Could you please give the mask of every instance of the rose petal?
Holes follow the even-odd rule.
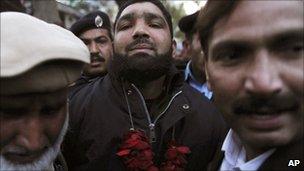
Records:
[[[180,147],[175,148],[179,151],[177,152],[179,152],[183,154],[187,154],[190,153],[190,149],[188,147],[184,146],[180,146]]]
[[[173,159],[178,156],[176,155],[178,154],[176,149],[168,149],[166,155],[166,156],[168,160]]]
[[[122,150],[116,153],[118,156],[124,156],[129,154],[131,150],[127,149],[123,150]]]

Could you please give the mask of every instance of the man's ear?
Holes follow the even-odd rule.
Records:
[[[191,42],[190,41],[186,39],[187,40],[184,40],[182,44],[183,44],[183,49],[187,55],[189,52],[190,48],[191,44],[190,46]]]

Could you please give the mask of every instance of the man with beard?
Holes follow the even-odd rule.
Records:
[[[100,11],[96,11],[88,14],[83,17],[73,24],[70,30],[86,44],[90,52],[91,58],[91,63],[86,65],[83,70],[83,75],[82,77],[84,81],[87,81],[98,76],[104,76],[107,72],[107,67],[108,63],[112,57],[113,53],[112,42],[112,31],[110,19],[106,13]]]
[[[157,0],[132,0],[126,2],[120,9],[117,15],[114,26],[114,55],[109,67],[109,74],[88,84],[71,97],[70,107],[71,111],[71,116],[70,120],[71,128],[67,135],[63,150],[68,166],[73,170],[134,170],[163,169],[167,168],[194,170],[198,168],[205,168],[213,156],[215,148],[225,133],[224,122],[213,106],[207,99],[203,99],[200,94],[183,81],[184,77],[174,66],[171,61],[174,48],[171,16],[161,2]],[[171,152],[176,152],[175,157],[170,157]]]
[[[303,1],[208,1],[198,19],[201,43],[206,55],[206,71],[208,84],[213,91],[215,103],[219,108],[225,119],[231,128],[214,161],[210,166],[210,170],[304,170],[303,163],[303,117],[304,113],[303,106],[303,85],[304,81],[303,74]]]
[[[181,31],[184,32],[185,36],[185,40],[183,42],[183,53],[184,53],[191,57],[191,59],[187,64],[185,70],[185,79],[187,83],[195,89],[202,93],[203,95],[209,99],[213,98],[212,97],[212,92],[208,89],[206,81],[206,76],[205,76],[203,59],[204,57],[199,39],[199,35],[197,30],[196,27],[196,22],[199,11],[198,11],[193,14],[184,17],[179,21],[178,25]]]
[[[79,77],[84,63],[89,63],[89,52],[84,44],[75,36],[70,32],[56,25],[50,24],[33,17],[26,14],[14,12],[3,12],[1,15],[1,61],[0,84],[0,170],[6,171],[10,170],[14,171],[25,170],[23,171],[41,170],[60,171],[67,170],[66,165],[60,151],[60,146],[66,132],[68,126],[67,101],[67,85]]]

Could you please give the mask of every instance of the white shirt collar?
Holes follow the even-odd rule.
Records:
[[[221,165],[220,170],[257,170],[262,164],[275,150],[276,149],[271,149],[267,151],[253,159],[246,162],[246,152],[237,134],[232,131],[234,130],[230,129],[225,139],[221,150],[224,151],[225,156]]]
[[[201,84],[203,83],[198,82],[193,75],[190,68],[191,63],[191,59],[187,64],[184,72],[185,76],[185,81],[188,82],[189,85],[193,87],[193,88],[197,90],[204,95],[210,100],[212,97],[212,93],[213,95],[212,91],[209,90],[207,86],[207,83]]]

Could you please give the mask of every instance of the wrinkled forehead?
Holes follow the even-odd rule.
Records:
[[[140,3],[135,3],[131,5],[130,5],[123,10],[118,20],[118,22],[122,19],[127,17],[125,16],[128,16],[138,18],[143,18],[149,16],[156,16],[160,18],[165,21],[167,25],[168,25],[167,21],[166,21],[164,16],[162,12],[157,6],[150,2],[138,2]]]

